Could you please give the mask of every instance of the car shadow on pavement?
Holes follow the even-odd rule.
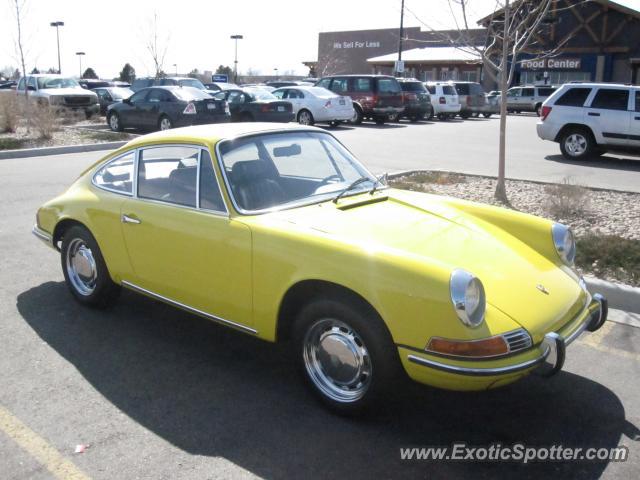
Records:
[[[585,160],[581,161],[569,160],[561,155],[549,155],[545,157],[546,160],[569,165],[576,165],[613,170],[640,171],[640,158],[627,158],[613,157],[614,153],[612,153],[593,160]]]
[[[479,477],[566,478],[596,479],[601,475],[607,463],[490,463],[400,460],[400,447],[447,446],[460,441],[479,447],[497,442],[507,446],[520,442],[532,446],[614,447],[626,442],[622,435],[637,434],[637,429],[625,419],[624,405],[612,391],[589,379],[565,371],[548,380],[533,376],[506,388],[478,393],[443,392],[408,382],[376,414],[357,419],[340,418],[326,411],[303,386],[285,347],[264,342],[124,290],[115,308],[97,312],[74,303],[63,282],[48,282],[21,293],[16,300],[20,314],[42,340],[73,365],[94,388],[130,418],[180,449],[195,455],[220,456],[257,475],[269,478],[312,478],[338,476],[345,478]]]
[[[360,124],[359,123],[358,128],[362,128],[383,129],[388,129],[407,128],[409,124],[391,123],[378,124],[376,123],[364,122]]]

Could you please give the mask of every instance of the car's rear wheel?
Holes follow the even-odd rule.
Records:
[[[84,226],[73,226],[63,234],[61,249],[61,261],[63,272],[67,286],[76,300],[85,305],[101,308],[111,305],[116,299],[121,288],[111,280],[107,267],[99,247],[93,236]]]
[[[560,139],[560,148],[564,157],[570,160],[579,160],[588,158],[594,155],[597,146],[590,132],[582,128],[570,128],[563,133]]]
[[[123,128],[120,118],[118,114],[114,112],[113,112],[109,114],[108,119],[108,124],[112,131],[116,132],[120,132],[124,129]]]
[[[437,116],[438,120],[443,121],[445,121],[449,119],[448,115],[443,113],[439,113]]]
[[[297,120],[299,124],[304,125],[310,125],[308,126],[314,125],[315,122],[312,114],[310,111],[303,109],[298,113]]]
[[[167,116],[166,115],[162,115],[159,120],[158,123],[158,129],[162,131],[171,129],[173,126],[171,119]]]
[[[400,120],[400,114],[394,113],[387,116],[387,120],[390,122],[399,122]]]
[[[386,117],[382,116],[378,116],[374,118],[375,123],[379,125],[383,125],[387,119]]]
[[[350,122],[353,124],[358,125],[362,123],[363,119],[363,113],[361,109],[358,105],[353,106],[354,110],[354,114]]]
[[[322,297],[312,301],[301,310],[295,321],[293,335],[296,358],[306,382],[321,401],[331,409],[342,414],[356,413],[368,408],[384,397],[384,392],[403,376],[397,352],[388,331],[377,314],[346,298],[335,299]]]
[[[466,119],[470,118],[470,112],[461,112],[459,115],[461,118],[466,120]]]
[[[492,113],[486,112],[482,114],[484,118],[490,118],[492,115]]]

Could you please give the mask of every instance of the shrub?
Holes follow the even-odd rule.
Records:
[[[588,208],[589,198],[589,190],[581,186],[573,184],[569,178],[565,178],[561,184],[545,185],[546,201],[546,209],[549,214],[556,219],[563,219],[582,216]]]
[[[33,126],[41,139],[50,139],[53,137],[53,133],[58,130],[60,121],[59,116],[60,116],[58,111],[47,103],[39,103],[35,104],[31,104],[29,108],[31,109],[31,121]]]
[[[605,273],[619,280],[637,285],[640,281],[640,240],[627,239],[614,235],[600,235],[591,234],[577,238],[577,248],[576,265],[585,271],[592,272],[597,275]]]
[[[4,132],[13,133],[16,131],[21,115],[18,101],[15,94],[12,92],[2,92],[0,95],[0,131]]]

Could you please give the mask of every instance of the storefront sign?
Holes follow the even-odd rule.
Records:
[[[577,58],[546,58],[548,59],[528,60],[522,60],[521,65],[523,70],[542,70],[546,69],[555,70],[581,70],[581,59]]]
[[[333,42],[333,49],[343,49],[364,48],[381,48],[381,41],[344,41],[342,42]]]

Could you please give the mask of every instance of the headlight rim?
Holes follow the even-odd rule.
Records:
[[[450,296],[454,310],[460,321],[469,328],[477,328],[484,323],[486,310],[486,296],[483,284],[480,279],[471,273],[463,269],[458,268],[452,271],[450,279]],[[478,304],[473,312],[467,311],[468,301],[467,294],[469,286],[473,283],[478,287],[480,294],[480,298]]]
[[[556,252],[563,263],[571,268],[575,265],[576,249],[576,242],[575,237],[570,227],[562,223],[556,222],[551,227],[552,238]],[[566,237],[569,234],[571,238],[571,245],[567,252],[565,243]]]

